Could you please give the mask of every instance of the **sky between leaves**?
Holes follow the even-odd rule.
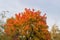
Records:
[[[21,12],[25,9],[23,8],[32,8],[30,9],[34,8],[35,10],[39,10],[43,13],[42,14],[46,13],[47,15],[47,24],[49,25],[49,29],[51,29],[52,26],[55,22],[59,27],[60,29],[60,0],[0,0],[0,13],[3,11],[9,11],[9,13],[5,15],[8,17],[11,17],[12,16],[16,13]]]

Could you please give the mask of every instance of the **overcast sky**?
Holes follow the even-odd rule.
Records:
[[[39,10],[43,13],[42,14],[46,13],[47,15],[47,24],[49,25],[49,29],[51,29],[51,27],[55,22],[60,28],[60,0],[0,0],[0,12],[5,11],[7,11],[8,9],[9,13],[10,14],[6,14],[8,18],[9,17],[10,17],[16,13],[21,12],[22,12],[24,8],[32,8],[30,9],[34,8],[35,10]]]

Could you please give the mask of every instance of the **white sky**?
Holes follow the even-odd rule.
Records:
[[[55,22],[59,27],[60,28],[59,24],[60,26],[60,0],[0,0],[0,12],[5,11],[7,11],[8,9],[9,13],[10,14],[6,14],[7,17],[10,17],[16,13],[20,12],[24,10],[24,8],[31,8],[32,9],[33,8],[37,10],[41,10],[42,14],[46,13],[47,15],[47,24],[49,25],[49,29],[51,29],[51,27]]]

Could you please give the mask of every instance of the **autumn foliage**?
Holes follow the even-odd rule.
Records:
[[[42,13],[38,10],[39,11],[35,11],[33,8],[32,10],[25,8],[25,11],[21,13],[15,14],[15,17],[14,17],[7,19],[7,21],[5,25],[5,33],[13,39],[11,40],[50,40],[50,35],[48,29],[47,31],[48,27],[48,26],[46,22],[46,15],[45,13],[42,17],[41,14]]]

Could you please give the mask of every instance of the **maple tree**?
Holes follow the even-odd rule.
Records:
[[[32,10],[25,8],[25,11],[21,13],[15,14],[15,17],[14,17],[7,19],[7,21],[5,25],[5,30],[4,30],[7,35],[10,36],[11,36],[12,40],[50,40],[50,34],[48,30],[47,31],[48,27],[48,26],[46,22],[46,15],[45,13],[42,17],[41,15],[41,11],[37,10],[39,11],[35,11],[33,8]]]

